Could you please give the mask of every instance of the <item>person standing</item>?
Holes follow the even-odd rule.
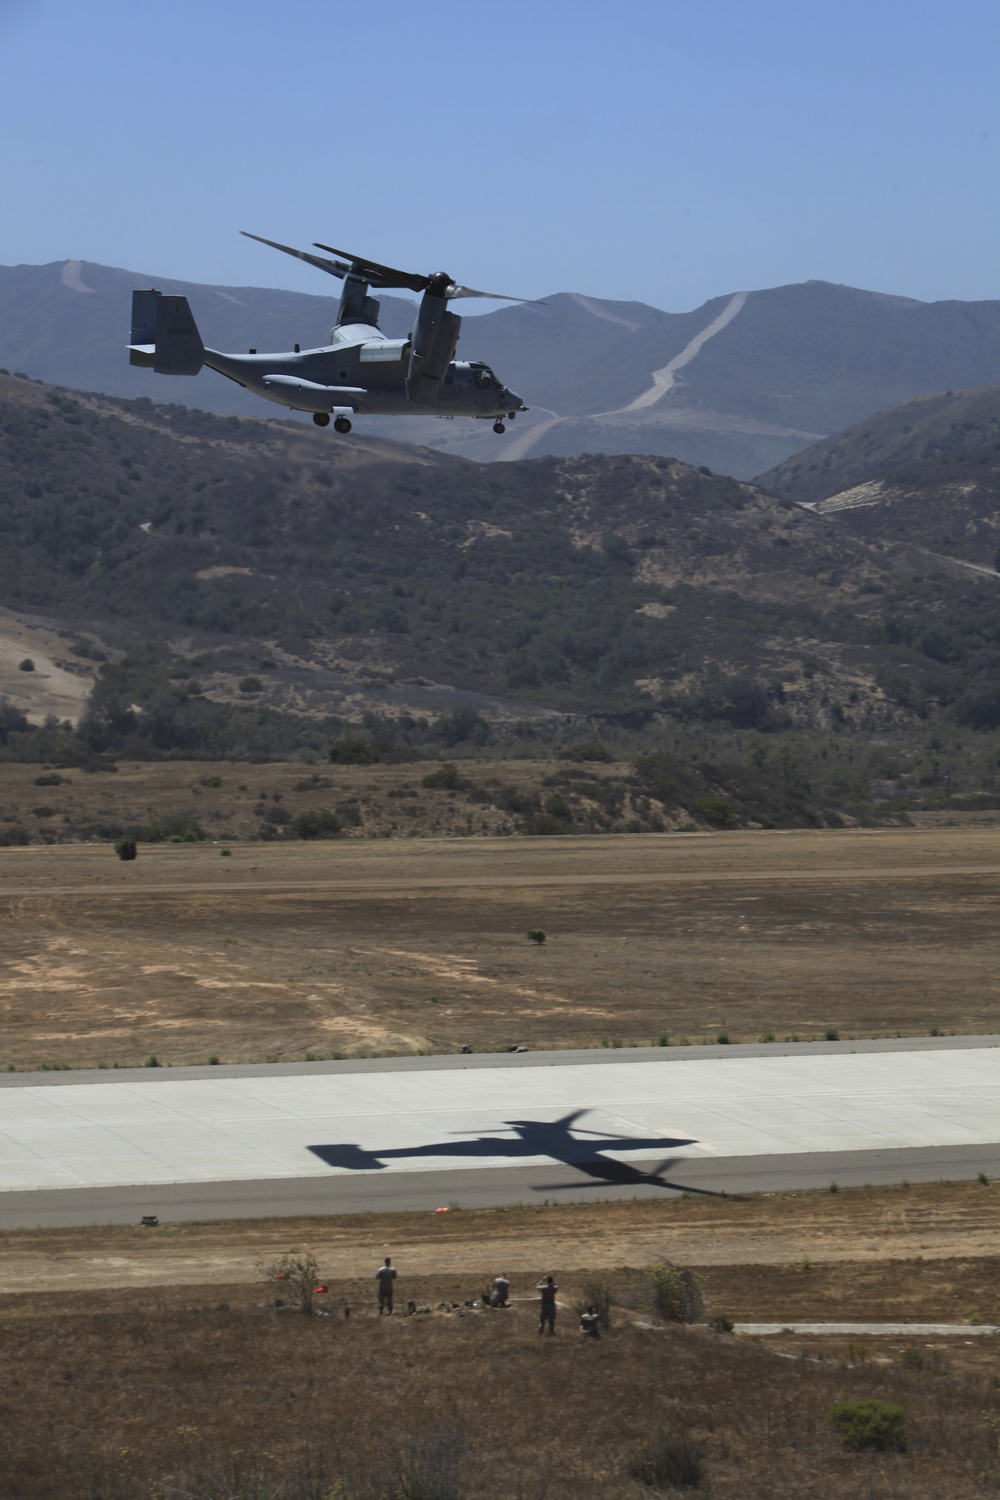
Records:
[[[391,1315],[393,1310],[394,1283],[397,1273],[391,1263],[391,1259],[387,1256],[383,1264],[375,1274],[378,1284],[378,1309],[380,1317],[385,1310]]]
[[[510,1286],[509,1279],[502,1273],[494,1279],[491,1301],[491,1305],[496,1308],[504,1308],[508,1305]]]
[[[539,1335],[543,1334],[547,1326],[550,1335],[554,1335],[554,1330],[556,1311],[556,1296],[558,1289],[552,1275],[548,1275],[536,1288],[540,1294],[540,1308]]]

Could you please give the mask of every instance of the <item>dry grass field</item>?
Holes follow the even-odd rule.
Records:
[[[203,1500],[591,1500],[641,1500],[642,1495],[703,1494],[722,1500],[964,1500],[995,1493],[1000,1471],[1000,1385],[994,1339],[777,1337],[764,1340],[663,1324],[642,1305],[640,1268],[666,1255],[701,1267],[708,1317],[773,1322],[886,1319],[961,1322],[1000,1320],[1000,1279],[994,1254],[1000,1222],[997,1187],[936,1184],[913,1188],[714,1201],[695,1200],[433,1215],[359,1216],[353,1219],[6,1234],[0,1240],[0,1269],[8,1287],[35,1266],[34,1289],[0,1295],[4,1443],[0,1447],[0,1492],[25,1500],[133,1500],[182,1495]],[[898,1403],[906,1412],[906,1452],[844,1452],[828,1419],[835,1400],[870,1398]],[[330,1316],[302,1317],[254,1265],[293,1245],[315,1252],[327,1292],[316,1300]],[[665,1435],[683,1438],[700,1454],[701,1480],[695,1488],[642,1487],[631,1469],[636,1455]],[[596,1281],[611,1286],[611,1328],[598,1344],[580,1340],[573,1311]],[[396,1314],[411,1300],[427,1314],[377,1318],[371,1274],[387,1249],[400,1266]],[[549,1270],[560,1286],[556,1337],[538,1338],[533,1286]],[[511,1275],[515,1302],[505,1313],[465,1308],[500,1267]],[[982,1253],[961,1254],[961,1242],[976,1239]]]
[[[135,863],[121,863],[108,845],[54,845],[0,850],[2,1064],[22,1068],[136,1064],[154,1055],[163,1063],[292,1059],[359,1054],[558,1047],[759,1038],[896,1035],[1000,1030],[1000,827],[965,827],[534,838],[393,838],[240,844],[143,845]],[[119,777],[87,777],[118,797]],[[547,933],[544,946],[526,939],[530,927]]]

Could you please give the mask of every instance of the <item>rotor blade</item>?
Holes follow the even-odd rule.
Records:
[[[526,299],[505,294],[496,294],[485,291],[476,290],[462,285],[452,284],[446,294],[448,299],[469,298],[483,298],[495,300],[505,300],[536,305],[546,305],[536,299]]]
[[[256,235],[246,231],[240,231],[244,236],[279,250],[341,279],[351,271],[351,265],[328,260],[284,245]]]
[[[361,274],[372,273],[368,278],[372,284],[390,288],[404,288],[419,292],[424,291],[429,284],[431,277],[417,273],[410,273],[386,266],[363,257],[352,256],[351,254],[318,242],[314,242],[315,247],[342,257],[351,263],[351,268]]]

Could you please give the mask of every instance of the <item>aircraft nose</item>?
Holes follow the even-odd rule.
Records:
[[[506,387],[503,392],[503,400],[505,407],[508,411],[512,411],[527,410],[521,397]]]

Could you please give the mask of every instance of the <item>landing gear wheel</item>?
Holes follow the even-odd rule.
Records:
[[[319,427],[327,427],[330,423],[330,418],[329,414],[321,412],[313,413],[313,422]]]
[[[334,426],[336,431],[343,434],[351,431],[352,427],[351,421],[345,417],[337,417],[334,422]]]
[[[516,411],[511,411],[507,414],[509,420],[513,421],[515,419],[517,414]]]
[[[498,419],[494,424],[493,429],[495,433],[502,434],[507,430],[502,420]]]

